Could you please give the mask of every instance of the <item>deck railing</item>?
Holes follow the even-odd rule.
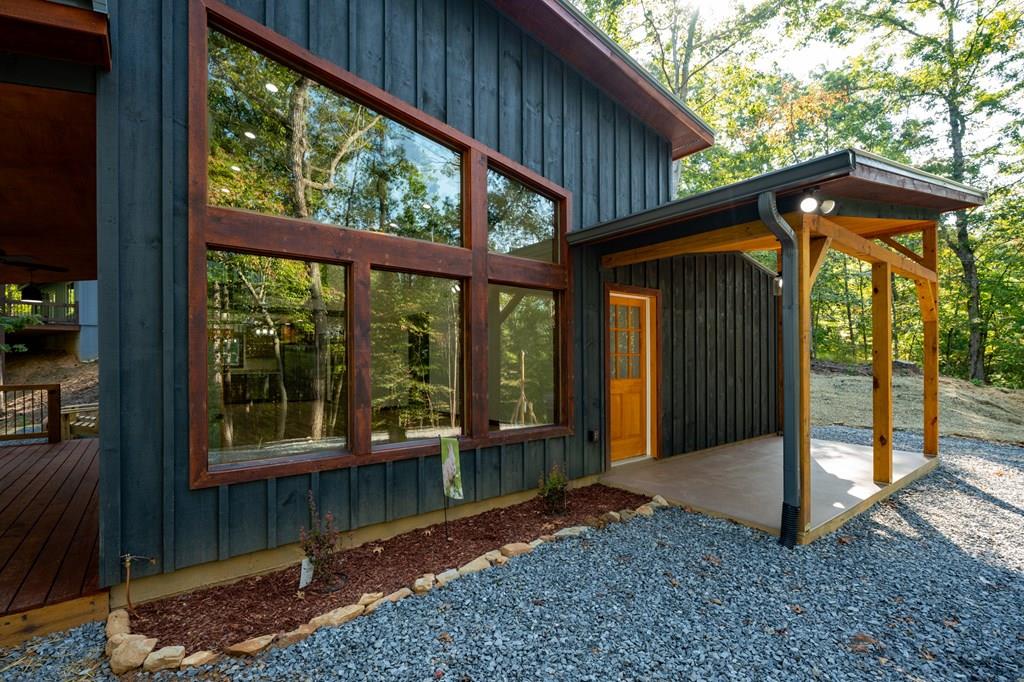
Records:
[[[50,443],[61,442],[61,401],[59,384],[11,384],[0,386],[0,441],[47,438]]]
[[[35,316],[40,318],[43,325],[54,324],[78,324],[78,312],[77,303],[28,302],[4,300],[0,302],[0,314],[7,316]]]

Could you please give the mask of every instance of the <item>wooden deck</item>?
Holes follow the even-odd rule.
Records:
[[[614,467],[600,478],[602,483],[647,495],[660,494],[670,501],[709,515],[727,518],[774,535],[779,535],[782,489],[782,438],[771,436],[731,444],[693,453]],[[873,453],[871,447],[814,439],[812,445],[810,529],[800,535],[799,541],[805,544],[833,531],[855,516],[933,469],[939,461],[919,453],[893,451],[893,482],[885,487],[873,481]]]
[[[80,439],[57,443],[0,447],[0,614],[8,621],[7,615],[78,599],[99,593],[98,578],[98,439]]]

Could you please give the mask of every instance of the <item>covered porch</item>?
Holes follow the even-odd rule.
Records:
[[[744,441],[739,433],[714,445],[649,453],[657,459],[609,468],[603,481],[646,494],[659,493],[670,500],[777,534],[785,545],[811,542],[937,466],[939,424],[938,403],[938,223],[943,213],[981,205],[986,197],[979,191],[863,151],[848,149],[571,234],[568,240],[600,263],[602,278],[670,259],[699,259],[714,255],[775,251],[775,312],[770,343],[746,347],[746,352],[769,355],[775,387],[772,404],[779,436]],[[873,390],[864,405],[873,414],[873,445],[866,447],[811,440],[810,385],[812,286],[830,249],[871,265],[872,355]],[[894,276],[910,279],[916,289],[923,331],[923,452],[917,453],[893,451],[892,366],[892,297]],[[750,397],[730,383],[732,359],[722,373],[705,372],[707,381],[725,388],[727,421],[742,413]],[[750,335],[743,325],[730,326],[729,307],[745,305],[749,295],[726,291],[725,318],[728,334],[716,342]],[[694,361],[689,354],[669,358],[662,366],[689,367]],[[661,377],[664,387],[680,380],[678,372]],[[720,300],[723,281],[718,274],[707,276],[708,287],[718,277]]]
[[[612,469],[601,478],[602,483],[642,494],[660,494],[671,503],[689,508],[701,513],[730,519],[776,536],[780,534],[779,494],[783,481],[783,439],[777,435],[734,443],[684,455],[623,465]],[[939,460],[920,453],[894,450],[892,482],[886,485],[875,482],[873,472],[873,452],[871,447],[825,440],[811,439],[811,494],[808,525],[802,541],[809,542],[836,529],[851,518],[934,469]]]

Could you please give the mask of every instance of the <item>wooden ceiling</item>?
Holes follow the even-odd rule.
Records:
[[[96,278],[95,129],[95,95],[0,83],[0,250],[8,256],[31,261],[41,266],[64,268],[58,272],[41,268],[15,267],[0,262],[0,282],[13,283],[85,280]]]

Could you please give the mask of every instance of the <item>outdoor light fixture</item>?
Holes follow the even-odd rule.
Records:
[[[827,215],[832,213],[836,210],[837,206],[835,201],[830,199],[826,199],[821,202],[820,207],[820,214]]]
[[[818,200],[814,196],[808,195],[801,199],[799,206],[801,211],[805,213],[814,213],[818,208],[819,204]]]
[[[256,135],[253,133],[249,131],[244,131],[244,136],[249,139],[252,140],[256,139]]]
[[[42,303],[44,299],[43,293],[37,285],[33,284],[30,284],[21,289],[21,302],[26,303]]]

